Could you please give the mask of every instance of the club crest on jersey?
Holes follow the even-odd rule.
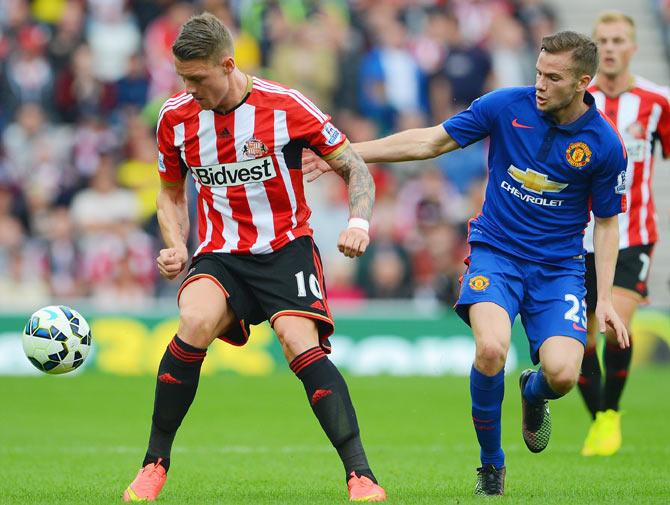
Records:
[[[267,146],[260,140],[254,137],[246,141],[242,149],[243,153],[243,157],[248,160],[258,158],[266,155],[268,151]]]
[[[486,289],[490,285],[490,281],[486,276],[478,275],[473,277],[469,280],[468,284],[471,289],[475,291],[482,291]]]
[[[571,166],[580,168],[586,165],[590,161],[592,153],[588,145],[583,142],[573,142],[568,147],[566,151],[566,159]]]
[[[325,139],[325,143],[329,146],[333,146],[337,144],[341,141],[342,135],[341,133],[332,123],[328,122],[324,126],[321,132]]]

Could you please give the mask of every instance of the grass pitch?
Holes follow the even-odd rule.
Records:
[[[222,375],[203,378],[196,400],[176,439],[168,481],[157,504],[346,504],[346,489],[342,466],[310,410],[300,383],[288,372],[261,379]],[[121,493],[134,476],[144,455],[153,401],[154,378],[122,378],[86,372],[76,377],[0,378],[0,504],[94,504],[121,503]],[[634,369],[624,396],[624,446],[619,454],[610,458],[583,458],[578,454],[590,421],[576,391],[552,405],[554,432],[547,450],[537,456],[527,451],[521,438],[518,373],[508,377],[503,415],[503,445],[507,455],[506,495],[495,503],[618,503],[670,503],[670,432],[668,428],[670,368]],[[429,378],[348,378],[371,465],[393,504],[483,503],[472,494],[479,453],[470,418],[468,379],[451,377]]]

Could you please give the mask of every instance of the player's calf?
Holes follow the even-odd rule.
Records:
[[[320,347],[314,347],[295,357],[290,364],[290,368],[303,383],[311,408],[332,444],[336,449],[344,466],[348,482],[352,472],[359,476],[364,476],[376,485],[376,480],[369,466],[365,452],[362,445],[356,414],[345,381],[335,366],[327,357]]]

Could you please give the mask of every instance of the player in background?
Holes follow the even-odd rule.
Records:
[[[626,151],[615,130],[599,113],[587,88],[595,74],[598,61],[596,44],[589,38],[573,32],[562,32],[544,38],[538,59],[535,87],[498,89],[474,101],[467,110],[434,127],[407,130],[378,140],[354,144],[354,148],[366,162],[388,162],[429,159],[490,136],[489,177],[482,213],[470,221],[469,240],[471,251],[455,311],[472,327],[477,350],[470,377],[473,422],[481,451],[475,494],[498,495],[504,494],[505,456],[501,446],[501,411],[504,389],[504,367],[510,343],[512,323],[519,314],[529,340],[532,362],[542,364],[538,371],[524,370],[519,380],[522,402],[522,436],[531,452],[541,452],[548,443],[552,424],[547,401],[565,395],[577,382],[586,339],[583,233],[589,218],[589,200],[595,215],[594,240],[598,290],[596,317],[600,331],[610,325],[622,349],[628,346],[627,330],[613,308],[610,294],[618,247],[618,215],[625,207],[623,179],[626,167]],[[315,157],[305,153],[303,170],[311,181],[330,168]]]
[[[593,313],[598,294],[593,249],[593,224],[589,223],[584,242],[586,250],[586,276],[588,323],[587,341],[579,383],[579,388],[593,420],[582,450],[584,456],[598,455],[607,456],[615,454],[621,446],[621,432],[619,403],[630,368],[632,352],[631,321],[638,306],[647,297],[647,282],[652,253],[657,237],[657,220],[651,187],[655,142],[660,140],[664,156],[670,155],[670,113],[669,90],[632,74],[629,64],[637,48],[634,20],[621,12],[609,11],[601,14],[595,21],[593,37],[599,47],[600,63],[595,79],[589,88],[595,99],[596,105],[616,126],[625,143],[629,155],[625,179],[628,210],[619,217],[619,252],[614,276],[612,296],[614,308],[625,324],[631,339],[631,347],[620,348],[612,331],[606,331],[603,355],[604,383],[596,347],[598,327]]]
[[[161,275],[172,280],[190,264],[186,244],[189,222],[184,179],[191,174],[197,191],[199,245],[178,294],[179,328],[164,354],[158,369],[150,439],[142,467],[123,495],[125,501],[154,501],[165,483],[174,437],[194,398],[207,348],[217,337],[235,345],[244,345],[249,337],[249,325],[269,321],[279,339],[290,368],[303,383],[312,410],[344,464],[350,500],[357,501],[384,501],[386,492],[377,484],[364,452],[354,408],[344,379],[326,355],[331,351],[327,339],[334,327],[327,299],[320,257],[308,221],[311,212],[304,198],[300,154],[303,145],[316,150],[347,183],[351,220],[339,237],[338,249],[349,258],[362,255],[369,243],[368,228],[375,196],[374,184],[365,163],[351,148],[347,139],[314,104],[298,92],[245,74],[236,67],[230,31],[214,16],[206,13],[186,21],[173,47],[176,73],[184,80],[185,89],[165,102],[158,120],[159,171],[162,184],[158,199],[158,218],[165,245],[156,261]]]

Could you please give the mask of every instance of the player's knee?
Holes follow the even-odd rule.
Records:
[[[280,343],[285,354],[289,360],[296,356],[313,347],[317,344],[311,339],[306,338],[306,336],[287,328],[282,331],[277,333]]]
[[[315,323],[310,319],[299,317],[282,317],[277,320],[274,325],[274,330],[278,338],[286,356],[290,359],[315,346],[318,345],[318,334]]]
[[[578,379],[579,370],[575,370],[569,367],[566,367],[559,370],[554,373],[548,374],[544,372],[550,387],[557,393],[563,395],[569,392],[575,385]]]
[[[476,350],[476,363],[477,369],[486,374],[494,374],[503,368],[507,354],[507,346],[499,342],[493,341],[488,342],[478,342]]]
[[[201,311],[196,308],[184,307],[180,311],[179,329],[178,332],[180,338],[189,344],[199,348],[206,348],[216,336],[214,333],[216,326],[216,322]]]

